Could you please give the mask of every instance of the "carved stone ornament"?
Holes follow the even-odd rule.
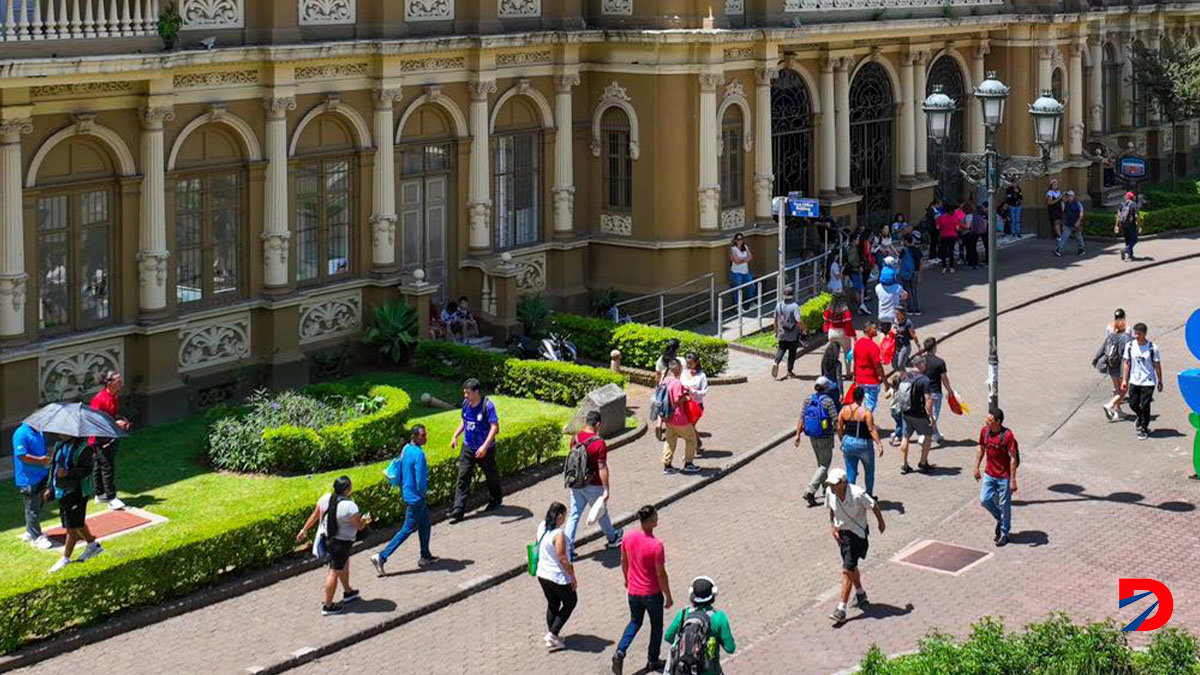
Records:
[[[161,287],[165,284],[167,268],[167,261],[170,254],[166,251],[143,251],[136,254],[139,283],[142,289],[149,288],[152,284]]]
[[[756,202],[761,203],[770,202],[774,183],[774,177],[770,174],[756,174],[753,179],[753,187],[755,194]]]
[[[332,79],[358,77],[365,77],[368,73],[368,63],[341,63],[299,67],[295,68],[295,79],[299,81],[319,79]]]
[[[732,48],[726,48],[723,53],[724,61],[732,61],[745,60],[754,58],[755,50],[750,47],[736,47]]]
[[[489,96],[497,91],[497,86],[495,80],[477,80],[469,83],[469,87],[471,94],[472,101],[486,100]]]
[[[370,222],[373,246],[377,248],[381,247],[391,249],[394,245],[394,239],[396,227],[396,216],[387,215],[385,216],[376,215],[371,217]]]
[[[722,211],[720,219],[720,229],[724,230],[739,229],[745,226],[745,208],[736,208]]]
[[[796,12],[814,10],[856,9],[865,8],[887,9],[892,8],[901,9],[954,6],[970,7],[1003,4],[1003,0],[847,0],[784,0],[784,12]]]
[[[307,344],[335,337],[357,334],[362,330],[362,304],[361,289],[309,298],[301,302],[299,309],[299,344]]]
[[[10,303],[13,313],[20,313],[25,305],[28,275],[24,273],[10,275],[0,275],[0,304]]]
[[[180,14],[183,22],[181,27],[185,30],[198,29],[219,29],[242,28],[244,24],[244,13],[243,0],[181,0]]]
[[[600,228],[601,233],[620,236],[632,236],[632,220],[631,216],[622,214],[602,214]]]
[[[744,13],[744,0],[725,0],[725,15],[740,15]]]
[[[291,231],[282,231],[280,232],[262,232],[261,237],[263,242],[264,262],[264,266],[271,267],[271,258],[277,258],[278,264],[287,266],[289,241],[291,237]]]
[[[523,292],[534,292],[544,290],[546,286],[546,253],[540,253],[513,259],[511,264],[517,270],[516,283],[517,290]]]
[[[630,123],[629,146],[629,155],[632,160],[638,160],[640,152],[638,125],[636,114],[627,91],[618,82],[614,81],[606,87],[594,114],[590,144],[590,149],[594,157],[600,157],[602,152],[600,140],[600,115],[610,107],[618,107],[625,111]]]
[[[258,83],[258,70],[238,70],[236,71],[223,71],[177,74],[173,78],[173,87],[178,89],[212,87],[221,87],[237,85],[250,85]]]
[[[625,88],[615,81],[606,86],[601,98],[602,101],[617,100],[628,102],[631,100]]]
[[[435,21],[452,20],[455,15],[454,0],[404,0],[405,6],[405,21]]]
[[[723,74],[717,73],[702,73],[698,76],[699,78],[700,86],[702,91],[712,92],[723,82],[724,78]]]
[[[622,15],[627,16],[633,14],[633,0],[603,0],[602,5],[602,14],[607,15]]]
[[[86,398],[99,390],[95,377],[103,370],[123,371],[124,341],[118,338],[111,340],[75,345],[45,352],[38,358],[39,394],[41,403],[74,401]]]
[[[339,25],[356,23],[356,0],[298,0],[299,18],[299,25]]]
[[[744,88],[742,84],[739,80],[732,80],[725,84],[724,98],[727,100],[731,98],[739,97],[744,98],[745,96]]]
[[[147,129],[156,129],[161,130],[164,122],[174,121],[175,115],[173,108],[168,106],[144,108],[141,112],[142,118],[144,125]]]
[[[378,88],[372,91],[376,107],[384,109],[390,109],[396,101],[401,100],[403,96],[402,88],[398,87],[392,88]]]
[[[501,18],[519,18],[540,17],[542,9],[541,4],[541,0],[498,0],[498,16]]]
[[[487,202],[476,202],[468,205],[469,225],[471,240],[481,240],[486,239],[491,215],[491,204]]]
[[[30,87],[30,96],[34,98],[43,98],[63,96],[74,96],[102,94],[117,94],[128,93],[133,90],[133,82],[118,80],[114,81],[104,81],[50,85]]]
[[[556,87],[556,91],[560,93],[570,93],[572,87],[580,85],[581,80],[581,76],[577,73],[558,75],[554,76],[554,80]]]
[[[536,51],[532,52],[514,52],[497,54],[495,63],[499,67],[522,66],[548,64],[553,63],[553,54],[549,51]]]
[[[441,70],[457,70],[466,68],[466,61],[465,57],[431,57],[419,59],[402,61],[399,65],[401,72],[419,72]]]
[[[267,97],[263,99],[263,104],[267,111],[269,118],[279,119],[285,116],[287,112],[295,110],[297,106],[295,98],[291,96],[285,96],[283,97]]]
[[[717,222],[719,216],[720,190],[719,186],[700,186],[698,189],[698,204],[701,223],[713,222]]]
[[[557,221],[562,222],[571,223],[573,219],[573,209],[575,188],[572,186],[558,187],[552,189],[552,199]]]
[[[756,81],[761,86],[769,86],[773,80],[777,78],[779,73],[779,69],[775,67],[761,67],[755,69]]]
[[[5,118],[0,120],[0,142],[7,143],[20,143],[20,135],[31,133],[33,129],[33,123],[31,118]]]
[[[249,357],[251,345],[251,321],[249,313],[229,317],[224,317],[185,326],[179,330],[178,369],[181,373],[239,361]]]

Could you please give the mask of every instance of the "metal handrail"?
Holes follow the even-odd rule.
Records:
[[[693,306],[703,303],[707,305],[710,314],[715,306],[715,273],[710,272],[672,287],[650,294],[639,296],[618,302],[614,305],[619,316],[627,317],[631,320],[663,327],[674,327],[681,324],[674,317],[688,308],[681,310],[675,308],[683,302],[695,301]],[[693,288],[699,285],[707,286],[685,293],[680,297],[668,301],[667,296],[683,289]],[[638,304],[650,304],[644,309],[622,312],[621,308],[628,308]],[[697,317],[704,317],[702,312]],[[696,317],[687,317],[688,320]]]
[[[736,321],[739,338],[745,335],[745,323],[748,318],[755,321],[754,330],[759,330],[762,326],[764,303],[768,308],[768,317],[774,314],[774,305],[778,299],[780,291],[779,286],[780,273],[775,271],[717,293],[715,299],[717,305],[715,315],[715,335],[719,337],[724,333],[728,323]],[[791,274],[791,284],[796,292],[798,300],[814,294],[821,288],[823,275],[821,271],[824,262],[835,252],[827,250],[819,255],[787,265],[784,269],[784,278]],[[746,303],[740,300],[745,292],[753,286],[755,294],[751,311],[746,311]],[[801,287],[801,270],[811,269],[811,274],[805,274],[805,280],[809,282],[806,287]],[[725,314],[731,303],[737,312],[727,320]],[[774,281],[775,287],[764,289],[764,285]]]

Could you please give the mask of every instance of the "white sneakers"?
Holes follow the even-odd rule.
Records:
[[[104,552],[104,550],[98,541],[94,541],[86,545],[84,552],[80,556],[77,561],[81,563],[86,561]]]
[[[48,550],[54,547],[54,542],[45,536],[43,535],[30,542],[33,547],[43,550]]]
[[[548,632],[544,637],[544,642],[548,650],[552,652],[562,650],[566,647],[565,642],[560,638]]]
[[[60,557],[52,567],[50,568],[49,573],[53,574],[61,570],[73,561],[66,557]]]
[[[108,507],[111,510],[122,510],[126,508],[126,504],[118,498],[113,498],[107,501]]]

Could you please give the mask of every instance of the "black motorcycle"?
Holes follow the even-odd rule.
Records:
[[[517,358],[566,362],[575,362],[577,358],[577,351],[575,346],[562,335],[553,334],[540,340],[526,336],[513,336],[506,343],[505,349],[508,354]]]

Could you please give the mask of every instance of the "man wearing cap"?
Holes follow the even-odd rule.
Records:
[[[836,627],[846,621],[846,608],[853,587],[855,594],[854,607],[864,608],[868,602],[867,595],[862,586],[858,563],[867,555],[869,544],[868,512],[874,513],[880,533],[885,531],[886,525],[876,501],[862,488],[848,483],[845,471],[840,468],[831,468],[825,480],[826,488],[825,500],[830,510],[830,524],[832,536],[838,544],[842,559],[842,586],[837,607],[830,617]]]
[[[1073,190],[1068,190],[1065,194],[1063,206],[1064,228],[1052,253],[1057,257],[1062,257],[1064,244],[1073,236],[1077,239],[1077,255],[1083,255],[1085,251],[1083,237],[1084,209],[1082,203],[1077,200]]]
[[[1125,200],[1119,209],[1116,216],[1116,229],[1123,235],[1125,246],[1121,254],[1122,260],[1134,261],[1134,249],[1141,231],[1139,213],[1140,209],[1137,198],[1134,192],[1126,192]]]
[[[795,377],[794,369],[797,348],[801,338],[801,313],[799,304],[794,301],[794,289],[790,286],[786,286],[783,290],[782,299],[777,306],[774,319],[774,328],[777,340],[777,350],[771,372],[774,379],[778,378],[779,366],[785,354],[787,355],[787,376]]]
[[[838,412],[837,405],[829,393],[833,383],[829,378],[822,376],[817,378],[814,387],[814,393],[806,399],[797,426],[794,445],[799,448],[803,436],[808,433],[818,466],[803,495],[804,499],[809,507],[816,506],[815,492],[820,488],[830,466],[834,441],[834,434]]]
[[[720,675],[722,671],[719,660],[721,649],[732,655],[736,649],[736,644],[733,638],[728,617],[723,611],[713,609],[718,590],[714,581],[705,575],[693,579],[690,590],[691,608],[681,608],[666,631],[663,639],[668,643],[674,645],[688,616],[702,612],[706,614],[709,622],[709,629],[706,649],[708,667],[703,671],[703,675]]]

